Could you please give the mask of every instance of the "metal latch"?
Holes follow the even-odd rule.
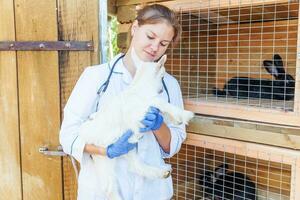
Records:
[[[67,156],[67,154],[63,152],[63,151],[61,146],[58,146],[56,150],[49,150],[49,148],[45,146],[39,148],[39,152],[45,155],[50,156]]]

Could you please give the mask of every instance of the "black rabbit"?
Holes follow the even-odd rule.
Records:
[[[236,172],[228,172],[228,164],[223,164],[216,168],[214,172],[210,171],[206,171],[200,179],[200,184],[203,187],[204,197],[214,200],[256,200],[256,188],[255,184],[244,174]]]
[[[282,59],[277,53],[273,57],[273,61],[269,60],[262,61],[265,68],[270,74],[274,76],[275,80],[265,79],[258,79],[246,77],[234,77],[229,80],[224,87],[222,91],[214,87],[213,94],[219,96],[224,96],[228,95],[234,97],[242,99],[251,98],[274,99],[281,100],[293,100],[294,96],[295,81],[293,77],[285,72]]]

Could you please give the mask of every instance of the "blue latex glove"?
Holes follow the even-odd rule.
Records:
[[[163,122],[163,118],[158,108],[154,107],[151,106],[146,114],[144,118],[141,122],[145,127],[141,128],[140,127],[140,132],[154,131],[159,129],[161,126]]]
[[[134,133],[130,130],[129,130],[125,132],[115,143],[111,144],[107,147],[107,155],[109,158],[113,158],[118,157],[124,154],[127,154],[130,150],[134,149],[137,145],[137,143],[129,143],[128,140],[131,136]]]

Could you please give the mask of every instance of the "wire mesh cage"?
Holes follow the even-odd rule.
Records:
[[[299,5],[298,1],[284,1],[280,0],[266,1],[236,1],[208,0],[187,8],[183,6],[178,12],[182,27],[182,37],[180,42],[170,50],[170,57],[166,67],[179,81],[182,87],[183,95],[189,102],[209,102],[227,105],[236,105],[251,108],[267,109],[273,111],[294,112],[299,98],[295,98],[297,66],[298,19]]]
[[[299,193],[296,189],[299,183],[299,153],[296,151],[283,150],[277,147],[273,147],[240,142],[204,136],[190,134],[186,142],[182,147],[179,153],[168,161],[174,166],[172,173],[175,193],[173,199],[237,199],[276,200],[299,199]]]

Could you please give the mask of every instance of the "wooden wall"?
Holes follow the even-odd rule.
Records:
[[[0,41],[49,41],[68,40],[85,41],[90,40],[94,42],[94,52],[84,51],[76,52],[60,51],[0,51],[0,110],[2,118],[0,122],[0,171],[2,175],[0,183],[0,199],[25,200],[54,199],[76,199],[77,187],[77,181],[68,158],[46,156],[38,152],[40,147],[46,146],[55,151],[59,144],[58,138],[63,108],[70,93],[82,71],[87,66],[99,63],[98,38],[98,0],[56,1],[20,1],[0,0]]]
[[[58,157],[48,158],[42,155],[38,151],[39,147],[45,145],[54,146],[58,144],[58,139],[57,134],[59,130],[60,117],[59,96],[58,52],[38,52],[29,51],[25,52],[17,52],[18,70],[18,78],[20,125],[21,166],[22,176],[23,199],[62,199],[62,188],[61,159]],[[56,2],[50,1],[38,1],[31,0],[29,1],[15,1],[16,40],[21,41],[38,41],[40,40],[53,41],[57,40]]]
[[[100,61],[98,45],[98,0],[77,0],[73,1],[65,0],[61,0],[58,4],[58,31],[59,33],[58,40],[68,40],[85,41],[92,40],[94,45],[94,52],[84,51],[63,51],[59,53],[59,62],[60,68],[59,72],[60,78],[60,109],[62,111],[70,95],[72,90],[80,75],[87,66],[98,64]],[[64,196],[64,200],[71,200],[76,199],[77,195],[77,179],[76,179],[73,167],[68,157],[63,157],[63,174]],[[110,11],[114,10],[110,7]]]

